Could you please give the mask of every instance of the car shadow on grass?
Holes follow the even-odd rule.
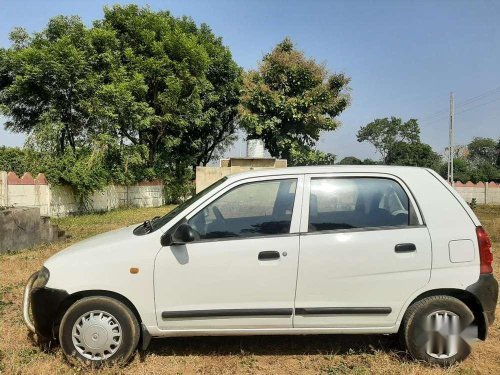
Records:
[[[310,355],[372,354],[378,352],[389,353],[401,360],[407,360],[408,356],[401,348],[395,335],[323,335],[289,336],[283,335],[281,336],[235,336],[213,337],[178,337],[152,340],[150,345],[144,355],[151,353],[164,356],[183,356],[196,355],[203,356],[207,355],[214,356],[246,355],[265,356]]]

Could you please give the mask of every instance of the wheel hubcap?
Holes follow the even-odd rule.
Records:
[[[449,311],[438,311],[428,314],[426,324],[427,324],[428,340],[426,347],[426,353],[432,357],[439,359],[446,359],[451,357],[458,353],[458,346],[460,338],[460,317],[454,313]]]
[[[122,330],[120,325],[116,318],[107,312],[96,310],[84,314],[78,318],[73,326],[72,333],[72,341],[76,349],[84,358],[95,361],[109,358],[119,349],[122,339]]]

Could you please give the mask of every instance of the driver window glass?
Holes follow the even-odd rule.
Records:
[[[330,178],[322,179],[311,179],[309,210],[309,232],[328,230],[360,228],[404,226],[418,225],[418,220],[407,194],[397,182],[389,179],[373,178]]]
[[[289,233],[294,205],[296,185],[296,179],[285,179],[250,183],[238,186],[228,192],[207,206],[192,217],[188,222],[195,231],[197,239],[212,239],[232,237],[249,237]]]

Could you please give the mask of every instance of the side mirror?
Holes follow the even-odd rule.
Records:
[[[162,246],[179,245],[194,241],[195,237],[194,236],[194,232],[190,225],[185,223],[179,225],[176,229],[173,234],[167,232],[162,236],[161,241]]]

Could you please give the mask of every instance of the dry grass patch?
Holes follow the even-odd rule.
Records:
[[[419,374],[500,374],[500,324],[498,319],[490,330],[488,340],[475,346],[472,355],[465,362],[447,369],[433,367],[410,360],[399,348],[394,337],[381,335],[262,336],[258,337],[217,337],[177,338],[154,340],[147,352],[136,356],[130,365],[124,368],[114,367],[93,371],[67,365],[58,346],[45,352],[34,343],[22,321],[21,302],[24,284],[30,274],[39,269],[48,257],[73,243],[89,236],[139,222],[157,215],[165,214],[171,207],[119,210],[108,213],[59,219],[55,221],[72,237],[63,242],[49,245],[43,245],[19,254],[0,256],[0,374],[85,374],[89,373],[104,374],[277,374]],[[480,219],[492,238],[494,249],[500,247],[500,206],[482,206],[477,209]],[[500,276],[500,254],[495,250],[495,273],[498,280]]]

